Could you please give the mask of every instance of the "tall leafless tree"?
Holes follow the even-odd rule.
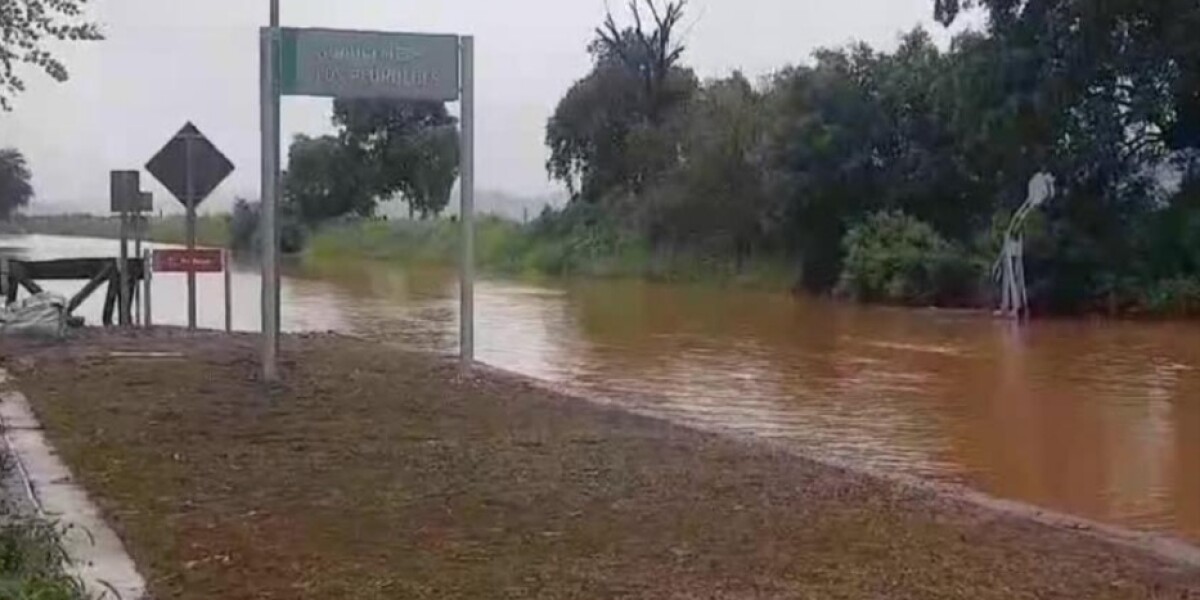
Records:
[[[652,122],[659,119],[669,78],[685,49],[685,45],[678,39],[676,29],[682,20],[688,0],[670,0],[662,10],[654,0],[642,0],[653,21],[653,30],[647,31],[645,21],[639,0],[630,0],[628,6],[634,20],[633,27],[621,28],[610,10],[603,25],[597,29],[597,42],[606,54],[617,59],[640,79],[647,103],[648,115]]]

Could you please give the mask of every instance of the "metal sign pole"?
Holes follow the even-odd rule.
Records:
[[[185,186],[186,204],[186,237],[187,247],[189,251],[195,250],[196,244],[196,199],[194,189],[193,146],[193,136],[188,135],[185,139],[186,168],[185,172],[186,182]],[[194,271],[189,270],[187,274],[188,308],[188,330],[195,330],[197,326],[196,283],[196,275]]]
[[[232,332],[232,292],[231,288],[232,282],[232,268],[231,251],[227,249],[223,252],[224,282],[225,327],[226,332]]]
[[[470,366],[474,360],[474,283],[475,279],[474,224],[474,42],[473,36],[463,36],[461,40],[461,75],[462,79],[461,120],[461,198],[462,254],[460,274],[460,358],[464,366]]]
[[[268,382],[278,381],[277,361],[279,340],[277,336],[279,321],[278,286],[277,201],[278,174],[279,102],[276,67],[278,44],[278,23],[273,23],[271,28],[262,30],[260,37],[261,75],[260,79],[261,139],[261,207],[260,238],[262,245],[262,360],[263,378]],[[277,0],[272,0],[272,12],[273,20],[277,15]]]
[[[141,211],[140,206],[134,210],[132,223],[134,236],[134,246],[133,255],[140,258],[142,255],[142,246],[143,232]],[[134,284],[130,286],[132,293],[131,303],[133,312],[133,319],[132,323],[136,326],[142,322],[141,315],[140,288],[135,280]],[[145,266],[143,263],[143,277]]]
[[[275,339],[274,344],[277,350],[280,342],[282,315],[281,286],[281,273],[278,260],[281,244],[282,228],[278,218],[278,195],[281,189],[281,118],[279,76],[281,62],[279,29],[280,25],[280,0],[270,0],[270,26],[277,31],[273,44],[272,65],[273,81],[271,98],[273,105],[273,118],[272,127],[274,134],[271,139],[271,150],[275,163],[274,175],[276,195],[276,217],[274,221],[274,245],[276,258],[274,264],[274,288],[275,314],[273,335]]]
[[[153,275],[152,260],[152,255],[151,251],[147,249],[142,256],[144,261],[144,301],[143,320],[145,328],[151,328],[153,325],[152,312],[152,279]]]
[[[129,258],[129,206],[122,206],[120,213],[120,244],[118,266],[118,284],[120,288],[118,292],[118,322],[120,326],[127,327],[131,325],[128,318],[130,306],[128,258]]]

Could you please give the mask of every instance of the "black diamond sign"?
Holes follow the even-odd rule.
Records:
[[[190,121],[146,165],[146,169],[174,195],[184,205],[198,206],[234,170],[234,166]]]

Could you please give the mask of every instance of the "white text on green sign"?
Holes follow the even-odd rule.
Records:
[[[311,29],[284,29],[281,33],[281,91],[283,95],[313,96],[343,98],[388,98],[418,100],[453,101],[459,98],[459,40],[457,36]]]

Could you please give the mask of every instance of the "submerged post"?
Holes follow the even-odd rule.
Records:
[[[232,332],[232,268],[231,251],[226,249],[223,253],[224,287],[225,328],[226,332]]]
[[[152,252],[149,250],[145,250],[142,255],[143,259],[143,282],[144,286],[143,295],[144,300],[143,315],[143,321],[144,327],[149,328],[153,327],[152,310],[152,297],[151,293],[152,287]]]
[[[129,252],[128,244],[129,238],[129,206],[123,206],[119,214],[120,222],[120,233],[118,271],[119,275],[118,306],[118,324],[123,327],[131,327],[130,314],[131,300],[129,292],[130,275],[128,262]]]

